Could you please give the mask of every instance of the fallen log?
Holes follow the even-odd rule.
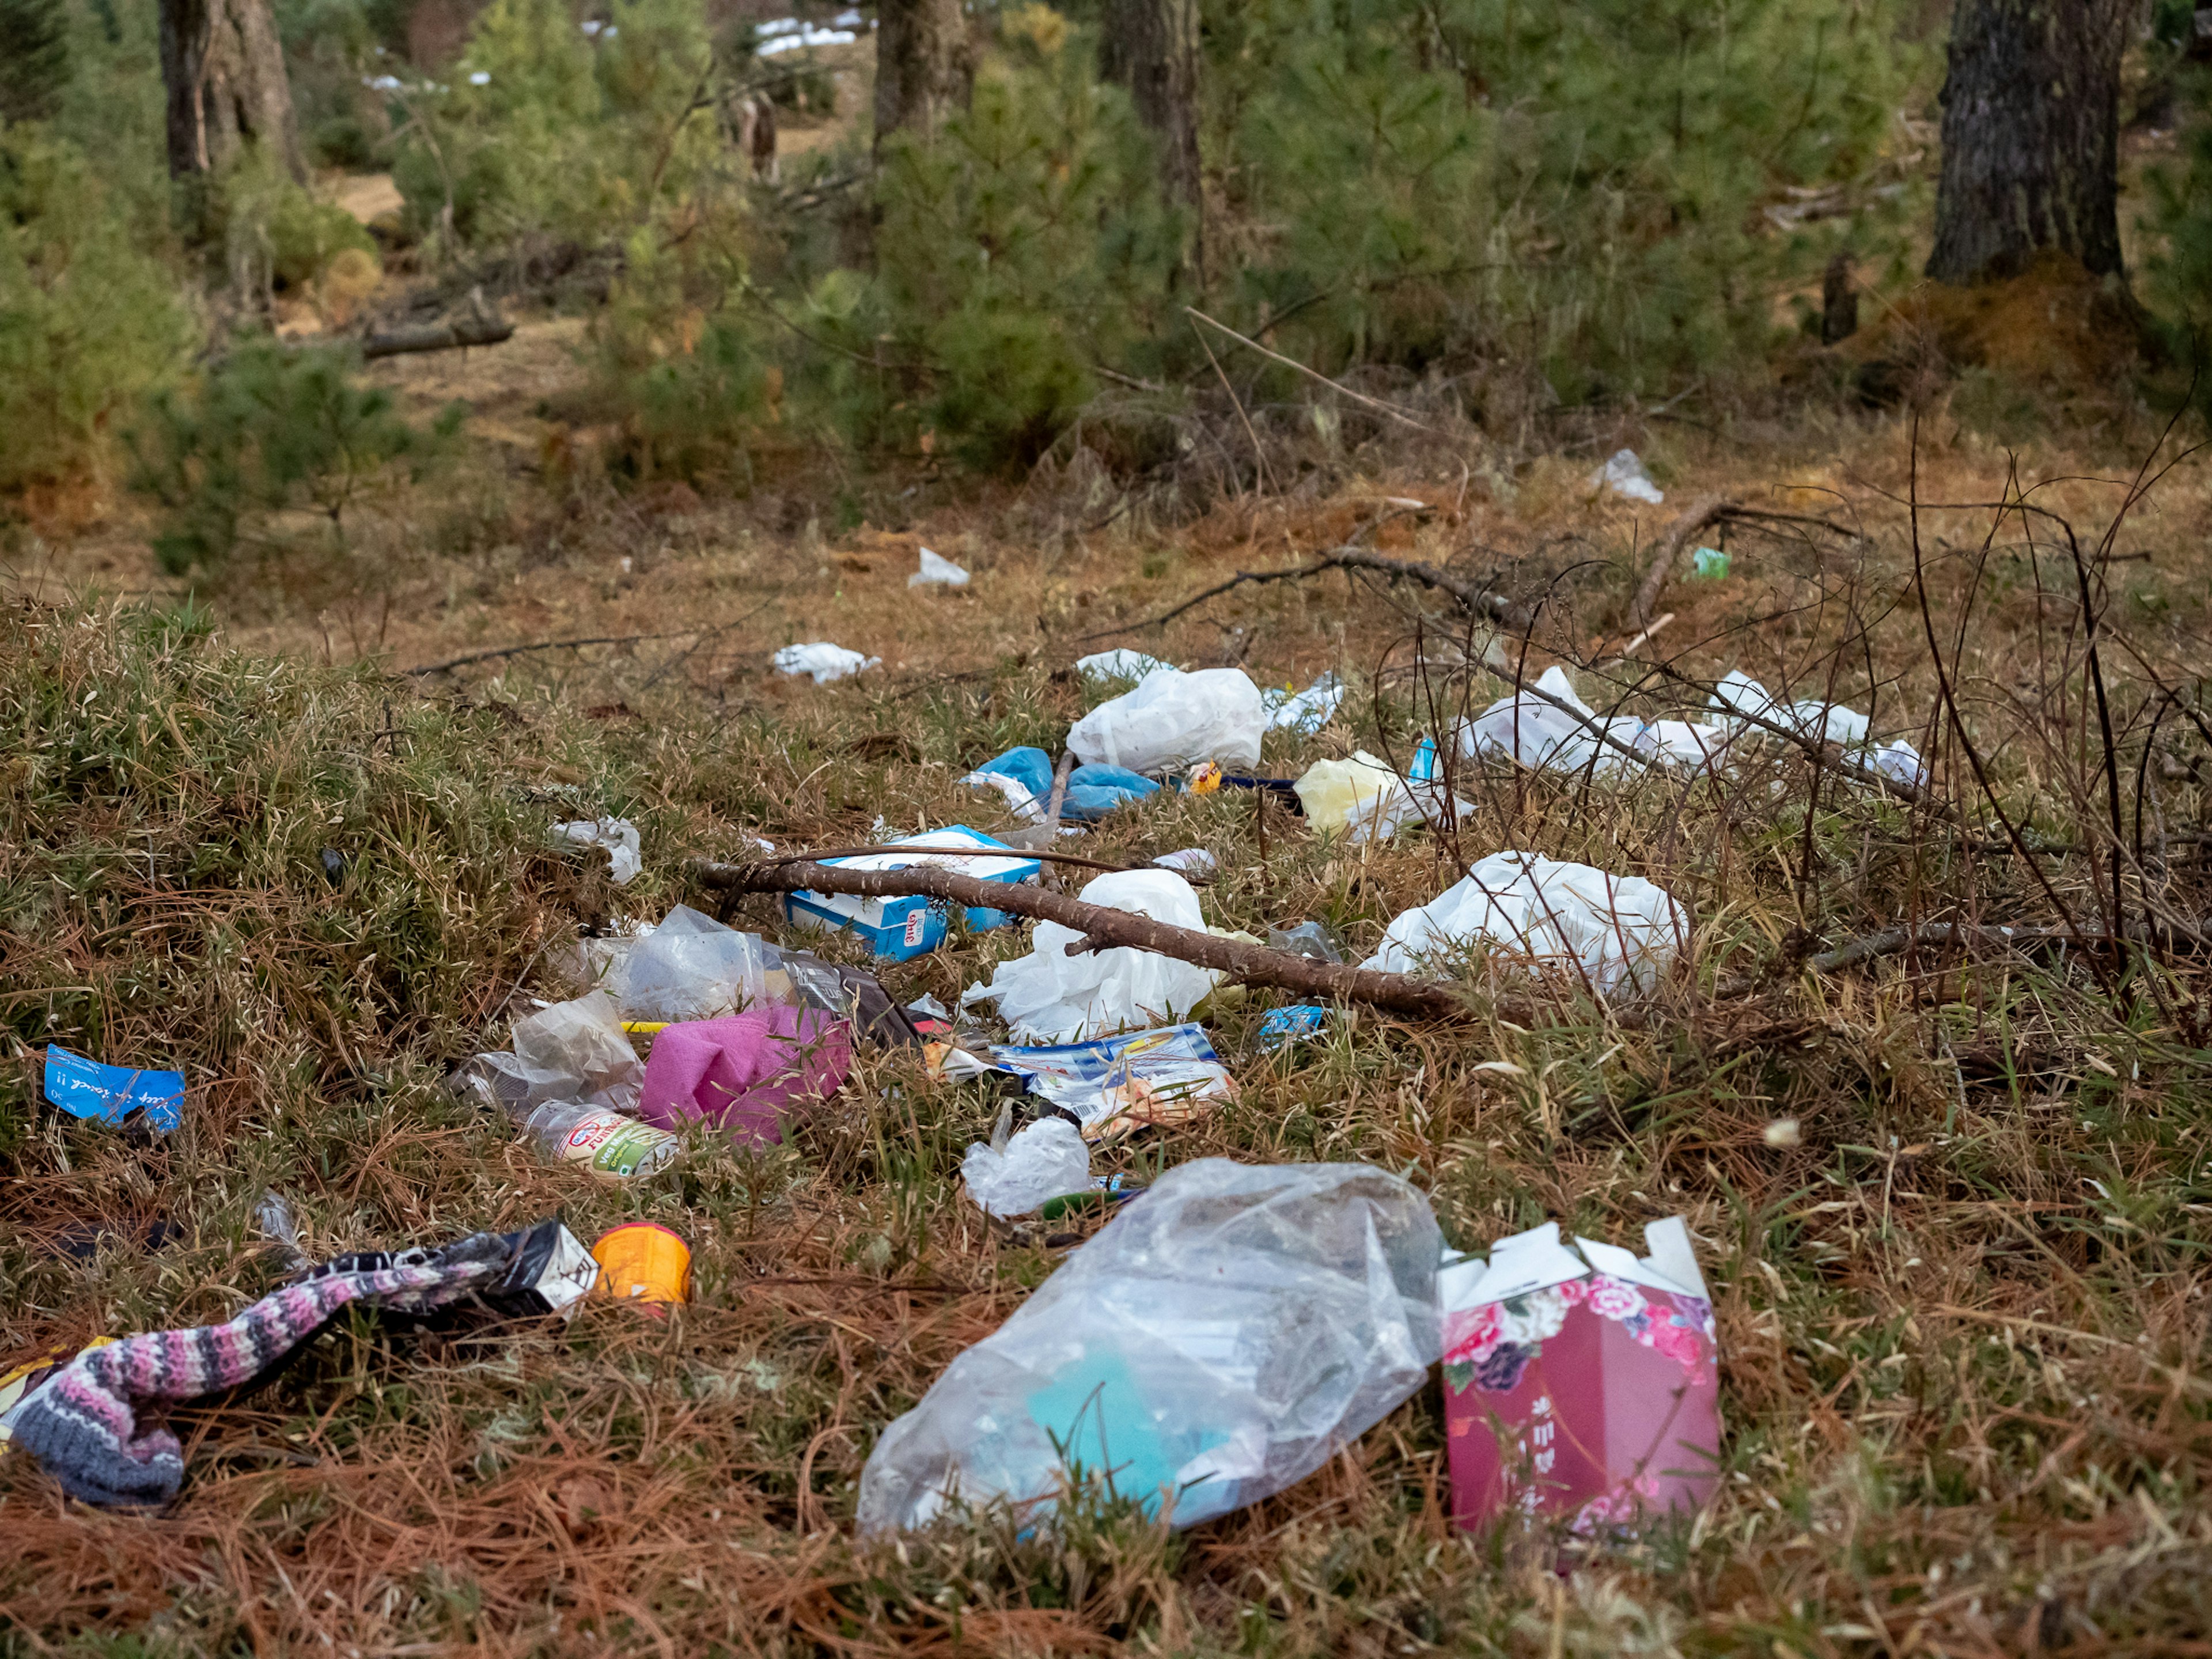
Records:
[[[509,339],[515,331],[514,323],[499,315],[477,313],[442,323],[407,327],[369,335],[362,341],[362,354],[365,361],[404,355],[497,344]]]
[[[866,870],[811,862],[730,864],[698,860],[689,867],[700,884],[728,896],[807,890],[872,897],[926,896],[948,904],[992,908],[1060,923],[1085,935],[1091,949],[1125,946],[1150,951],[1227,974],[1242,983],[1281,989],[1307,996],[1359,1002],[1422,1018],[1468,1018],[1474,1012],[1450,986],[1407,975],[1316,961],[1292,953],[1158,922],[1141,915],[1086,902],[1037,887],[983,880],[928,865],[888,870]]]

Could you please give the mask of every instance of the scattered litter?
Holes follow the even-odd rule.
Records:
[[[1802,1145],[1802,1131],[1800,1121],[1793,1116],[1770,1121],[1763,1131],[1763,1139],[1768,1147],[1778,1150],[1787,1150]]]
[[[690,1299],[690,1247],[679,1235],[658,1223],[639,1222],[617,1226],[600,1237],[590,1253],[599,1267],[599,1295],[638,1304],[659,1316],[665,1304],[683,1304]]]
[[[1487,1262],[1468,1257],[1443,1267],[1437,1282],[1443,1321],[1446,1425],[1455,1521],[1474,1530],[1508,1510],[1568,1516],[1577,1534],[1608,1534],[1674,1508],[1697,1509],[1712,1494],[1719,1464],[1717,1353],[1710,1297],[1681,1217],[1646,1226],[1647,1257],[1585,1237],[1563,1242],[1556,1222],[1497,1241]]]
[[[555,1004],[514,1024],[512,1051],[479,1054],[457,1069],[448,1085],[457,1097],[502,1111],[549,1160],[575,1165],[594,1178],[614,1182],[652,1176],[672,1160],[678,1151],[673,1135],[635,1121],[645,1073],[609,995],[596,991],[572,1001]]]
[[[1190,768],[1182,779],[1181,787],[1183,793],[1192,795],[1205,795],[1217,793],[1222,786],[1224,775],[1223,768],[1217,762],[1206,761]]]
[[[181,1072],[115,1067],[82,1057],[57,1045],[49,1045],[45,1053],[42,1092],[47,1103],[71,1117],[118,1127],[136,1122],[157,1133],[168,1133],[179,1125],[185,1085]]]
[[[1483,859],[1461,881],[1430,903],[1403,912],[1391,922],[1377,951],[1360,965],[1367,969],[1401,973],[1441,972],[1477,951],[1531,971],[1579,970],[1596,994],[1608,997],[1625,988],[1649,988],[1663,974],[1688,936],[1688,915],[1663,890],[1643,878],[1616,876],[1583,864],[1553,860],[1536,854],[1506,850]]]
[[[1334,672],[1326,672],[1303,692],[1292,692],[1286,688],[1262,690],[1261,699],[1271,727],[1311,737],[1327,726],[1348,692]]]
[[[1139,683],[1155,671],[1172,666],[1147,653],[1125,647],[1092,654],[1079,659],[1075,665],[1079,678],[1094,681]]]
[[[560,823],[552,827],[552,836],[557,841],[584,847],[603,848],[610,856],[610,878],[617,886],[627,886],[641,871],[641,844],[639,832],[635,823],[623,817]]]
[[[720,1016],[762,1001],[767,994],[767,964],[774,950],[758,935],[733,929],[690,906],[678,904],[657,926],[642,929],[614,956],[600,984],[617,1003],[625,1021],[692,1022]]]
[[[785,915],[795,925],[849,930],[862,937],[879,957],[902,961],[933,951],[944,942],[949,932],[946,915],[935,901],[918,896],[876,898],[800,890],[785,896]],[[860,870],[890,870],[929,865],[983,881],[1017,883],[1035,881],[1042,869],[1040,861],[966,826],[955,825],[888,843],[883,851],[824,861],[831,867]],[[969,907],[965,913],[968,929],[980,931],[1006,926],[1013,920],[1006,912],[983,907]],[[897,848],[916,843],[927,848],[975,847],[986,855],[900,852]]]
[[[1526,690],[1499,699],[1480,714],[1462,724],[1457,737],[1459,754],[1470,760],[1504,755],[1528,767],[1589,772],[1595,777],[1609,778],[1642,770],[1637,761],[1612,745],[1619,743],[1648,763],[1665,761],[1702,766],[1725,748],[1728,734],[1722,728],[1676,720],[1647,722],[1631,716],[1601,717],[1579,698],[1562,668],[1547,668],[1534,683],[1535,696]],[[1613,741],[1601,743],[1593,727]],[[1581,719],[1557,705],[1565,702]]]
[[[1006,1220],[1036,1211],[1048,1200],[1090,1188],[1089,1149],[1081,1133],[1064,1118],[1051,1116],[1035,1121],[1014,1133],[1001,1150],[981,1142],[968,1146],[961,1171],[970,1198],[990,1216]]]
[[[848,29],[823,29],[803,26],[796,32],[782,33],[761,42],[756,50],[759,57],[766,58],[799,49],[854,43],[856,33]]]
[[[1048,1046],[990,1045],[970,1048],[943,1044],[931,1052],[932,1069],[943,1077],[966,1078],[996,1071],[1021,1078],[1030,1094],[1080,1122],[1085,1139],[1098,1142],[1142,1126],[1167,1126],[1186,1121],[1211,1103],[1236,1097],[1236,1084],[1202,1026],[1188,1023],[1081,1042]]]
[[[817,1009],[771,1006],[722,1018],[671,1025],[656,1036],[645,1071],[639,1115],[647,1123],[673,1131],[699,1120],[728,1132],[732,1139],[757,1144],[780,1143],[784,1119],[796,1107],[827,1098],[841,1087],[852,1066],[850,1030],[842,1021]]]
[[[1016,813],[1031,823],[1042,823],[1048,817],[1054,769],[1050,758],[1042,749],[1024,745],[986,762],[962,780],[970,787],[995,788]],[[1133,800],[1143,799],[1160,791],[1160,784],[1125,768],[1097,763],[1073,767],[1062,793],[1061,818],[1073,822],[1094,822]]]
[[[1259,1500],[1301,1480],[1421,1387],[1437,1351],[1434,1288],[1442,1243],[1426,1198],[1395,1175],[1358,1165],[1243,1166],[1208,1158],[1175,1168],[1079,1249],[994,1333],[958,1357],[915,1407],[884,1431],[861,1474],[858,1525],[867,1533],[922,1526],[952,1505],[1006,1499],[1026,1521],[1060,1496],[1071,1465],[1109,1474],[1115,1489],[1184,1528]]]
[[[1784,705],[1771,696],[1762,684],[1734,670],[1723,678],[1711,700],[1714,708],[1726,714],[1749,714],[1784,725],[1807,736],[1843,745],[1885,776],[1916,787],[1926,784],[1927,768],[1915,746],[1901,739],[1881,741],[1871,738],[1868,717],[1842,706],[1807,700]],[[1756,732],[1747,721],[1723,720],[1720,724]]]
[[[1389,840],[1407,826],[1439,818],[1455,823],[1476,811],[1472,804],[1449,795],[1438,782],[1402,776],[1373,754],[1359,750],[1350,759],[1318,762],[1297,781],[1296,793],[1310,825],[1320,834],[1346,833],[1352,844]]]
[[[1259,1046],[1268,1052],[1320,1035],[1326,1026],[1328,1011],[1320,1005],[1294,1005],[1271,1010],[1262,1019],[1258,1033]]]
[[[1308,920],[1288,928],[1270,928],[1267,942],[1271,948],[1288,951],[1313,960],[1340,964],[1346,960],[1342,942],[1335,931],[1319,921]]]
[[[1066,742],[1079,761],[1126,767],[1139,774],[1158,775],[1206,759],[1244,768],[1257,765],[1266,720],[1258,689],[1241,668],[1217,668],[1188,673],[1163,665],[1152,671],[1133,690],[1100,704],[1073,726]]]
[[[1189,848],[1161,855],[1150,862],[1155,866],[1175,871],[1187,877],[1209,875],[1218,870],[1218,860],[1212,852],[1200,848]]]
[[[70,1497],[102,1507],[141,1508],[162,1504],[176,1496],[183,1474],[182,1449],[175,1436],[156,1420],[141,1425],[139,1412],[240,1387],[264,1374],[351,1304],[418,1317],[473,1299],[495,1316],[510,1318],[570,1314],[597,1278],[598,1267],[582,1245],[556,1219],[520,1233],[475,1235],[439,1249],[342,1255],[249,1306],[226,1324],[132,1335],[80,1352],[14,1407],[8,1422],[12,1444],[31,1452]]]
[[[923,994],[905,1005],[906,1012],[912,1015],[928,1018],[940,1022],[950,1023],[952,1015],[943,1003],[933,994]]]
[[[970,580],[969,573],[953,562],[945,558],[926,546],[920,549],[919,569],[908,577],[908,586],[939,586],[958,587],[967,587]]]
[[[525,1133],[550,1160],[578,1165],[584,1174],[613,1182],[652,1176],[674,1159],[678,1150],[676,1136],[611,1109],[570,1101],[552,1101],[536,1107],[517,1119]]]
[[[970,986],[962,997],[963,1007],[993,1000],[1017,1037],[1046,1044],[1078,1042],[1127,1028],[1179,1020],[1207,996],[1218,979],[1213,971],[1156,952],[1123,945],[1072,955],[1066,948],[1085,936],[1065,925],[1048,921],[1036,924],[1030,954],[997,963],[991,982]],[[1206,927],[1197,895],[1182,876],[1169,870],[1143,869],[1100,875],[1081,889],[1081,902],[1135,913],[1168,925],[1201,931]]]
[[[1692,575],[1698,580],[1723,580],[1730,574],[1731,561],[1729,555],[1724,550],[1700,545],[1693,550]]]
[[[1638,454],[1630,447],[1619,450],[1589,477],[1589,484],[1595,489],[1611,489],[1614,493],[1652,505],[1662,503],[1664,495],[1651,481]]]
[[[342,884],[347,864],[343,855],[335,848],[325,847],[320,850],[319,861],[326,881],[334,887]]]
[[[810,675],[817,685],[831,683],[879,665],[880,657],[865,657],[860,653],[824,641],[790,645],[778,650],[772,659],[775,668],[787,676]]]

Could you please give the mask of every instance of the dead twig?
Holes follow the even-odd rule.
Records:
[[[1228,974],[1243,983],[1279,988],[1308,996],[1364,1003],[1421,1018],[1465,1018],[1473,1012],[1455,989],[1445,984],[1306,957],[1158,922],[1139,914],[1096,905],[1024,884],[988,881],[928,866],[889,870],[866,870],[809,862],[724,864],[694,860],[689,868],[700,883],[729,895],[805,890],[834,892],[867,897],[921,896],[964,907],[992,908],[1059,923],[1087,936],[1098,947],[1125,946],[1157,952]]]
[[[1322,552],[1309,564],[1274,571],[1242,572],[1150,618],[1079,636],[1078,644],[1157,628],[1240,586],[1304,579],[1337,569],[1364,569],[1415,580],[1452,597],[1470,614],[1486,617],[1517,629],[1528,623],[1527,611],[1506,597],[1422,562],[1395,558],[1352,544]]]
[[[1676,519],[1660,538],[1654,561],[1638,591],[1632,609],[1632,619],[1639,629],[1648,629],[1659,599],[1680,555],[1691,539],[1740,504],[1717,495],[1702,497]]]
[[[1447,434],[1419,420],[1394,405],[1352,390],[1288,356],[1279,354],[1191,307],[1185,307],[1187,313],[1272,360],[1339,392],[1342,395],[1389,418],[1434,436],[1449,437]]]
[[[434,674],[482,662],[558,649],[635,643],[683,636],[695,630],[674,630],[613,636],[591,636],[534,642],[465,654],[438,663],[419,665],[401,672],[410,677]]]

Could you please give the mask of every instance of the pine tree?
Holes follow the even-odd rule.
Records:
[[[56,112],[70,73],[65,0],[0,0],[0,124],[48,118]]]

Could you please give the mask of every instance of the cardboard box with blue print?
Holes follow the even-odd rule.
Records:
[[[786,896],[786,920],[796,925],[851,930],[867,940],[878,957],[902,961],[934,950],[947,938],[950,923],[944,906],[924,897],[868,898],[802,890]],[[932,864],[981,880],[1013,884],[1036,882],[1042,867],[1039,860],[966,826],[952,826],[888,843],[881,851],[827,861],[842,868],[887,870]],[[971,932],[1007,926],[1015,919],[1004,911],[984,907],[968,907],[965,923]],[[979,848],[979,855],[898,851],[908,846],[933,849],[967,847]]]

